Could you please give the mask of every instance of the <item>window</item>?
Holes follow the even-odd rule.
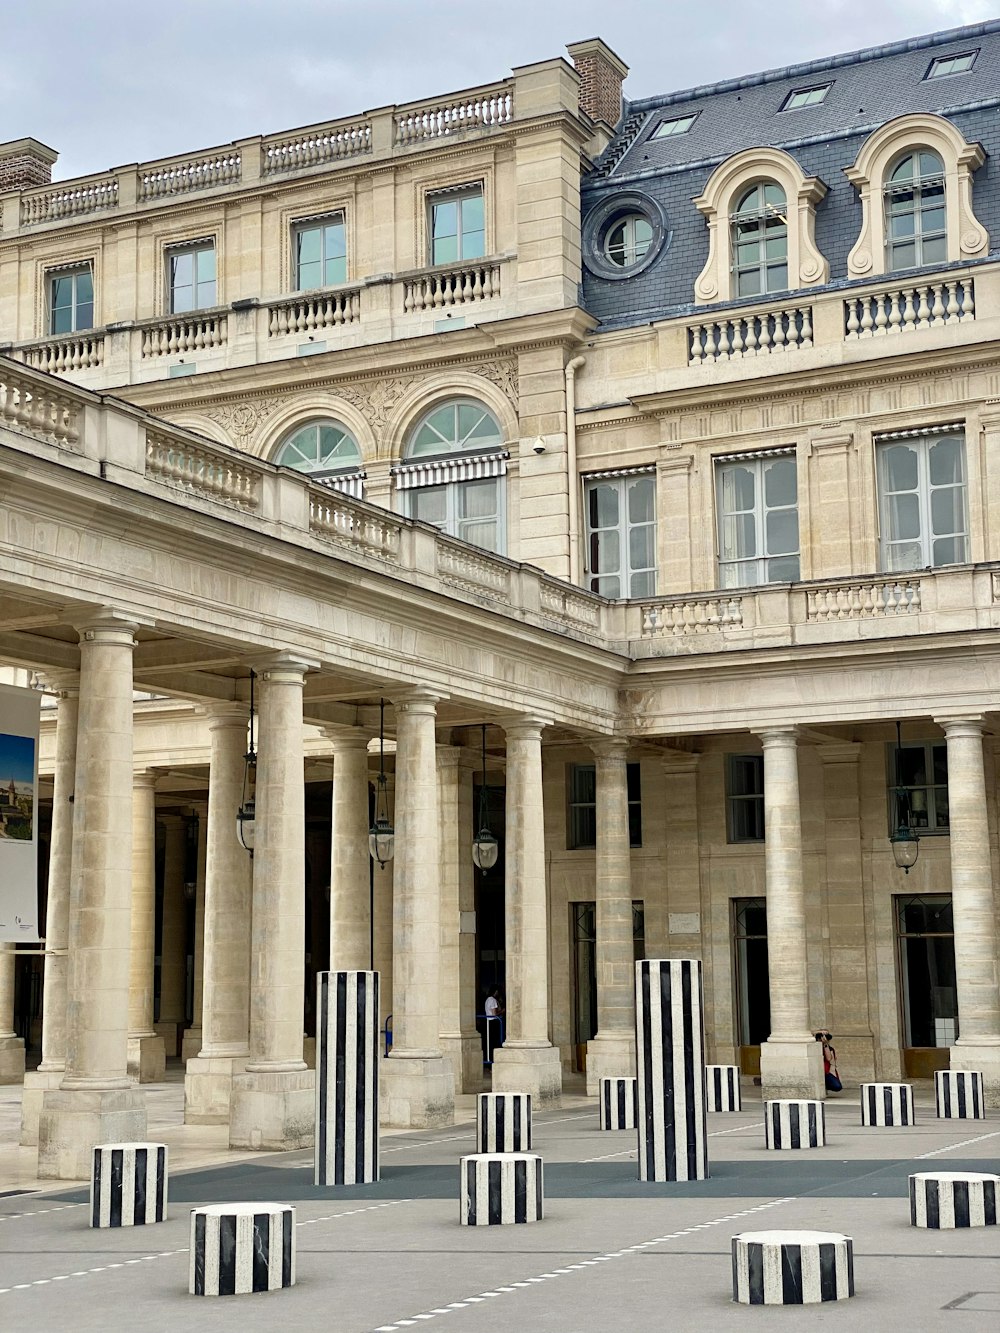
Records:
[[[182,313],[214,306],[217,300],[216,285],[216,260],[214,242],[202,242],[194,246],[170,249],[167,253],[170,313]]]
[[[739,200],[731,222],[734,270],[736,275],[737,296],[747,296],[788,289],[788,232],[786,215],[786,197],[782,188],[774,182],[760,182],[744,193]]]
[[[947,258],[946,214],[943,160],[934,152],[921,150],[905,155],[891,170],[884,189],[886,222],[887,267],[891,272],[928,264],[944,262]]]
[[[899,749],[898,764],[895,743],[887,747],[889,788],[888,807],[891,834],[903,821],[922,834],[946,833],[949,828],[947,745],[944,741],[927,742],[903,742]]]
[[[484,201],[481,186],[431,199],[431,263],[435,265],[480,258],[485,255]]]
[[[346,231],[343,213],[338,213],[322,218],[296,224],[293,230],[293,240],[295,260],[295,285],[297,290],[306,290],[343,283],[347,281]]]
[[[955,1044],[959,1034],[952,898],[949,894],[896,899],[900,972],[904,1029],[904,1046],[909,1049],[949,1047]],[[908,1067],[905,1072],[909,1074],[915,1071]]]
[[[738,1044],[743,1047],[758,1046],[768,1039],[771,1032],[766,900],[762,898],[732,900],[734,944],[735,948]]]
[[[944,56],[936,58],[932,61],[925,75],[925,79],[938,78],[967,72],[972,69],[978,54],[978,50],[951,56]]]
[[[622,268],[631,267],[638,263],[646,254],[652,242],[653,234],[652,225],[646,217],[640,214],[629,214],[612,224],[605,236],[605,253],[610,262]]]
[[[596,766],[592,764],[574,764],[569,766],[567,840],[568,849],[596,848]],[[626,764],[628,798],[630,846],[639,848],[642,844],[641,803],[641,768],[638,762]]]
[[[651,596],[656,592],[655,474],[644,474],[592,480],[586,483],[587,545],[589,589],[609,598],[629,598]]]
[[[587,1042],[597,1033],[596,906],[595,901],[570,902],[574,960],[574,1041],[577,1046]],[[646,957],[645,936],[644,902],[639,900],[632,903],[633,928],[633,959],[638,961]]]
[[[763,841],[765,836],[764,807],[764,763],[762,754],[741,755],[731,754],[726,756],[727,843]]]
[[[965,562],[968,558],[964,437],[961,433],[937,434],[930,432],[912,438],[888,441],[877,445],[882,541],[882,569],[893,573]]]
[[[63,334],[90,329],[94,327],[94,304],[93,275],[90,263],[75,268],[50,274],[48,280],[49,322],[48,332],[53,335]]]
[[[719,541],[719,585],[723,588],[747,587],[768,583],[794,581],[800,578],[797,500],[797,459],[792,452],[770,457],[726,460],[717,463],[717,478]]]
[[[408,462],[396,470],[397,486],[407,492],[406,512],[412,517],[431,524],[442,531],[490,551],[504,552],[506,527],[503,477],[506,469],[503,430],[486,406],[472,399],[459,399],[433,409],[420,420],[411,436],[406,453]]]
[[[697,113],[665,120],[660,123],[650,137],[655,138],[671,137],[688,133],[697,119]]]
[[[274,459],[275,463],[319,477],[335,475],[360,467],[360,450],[354,437],[338,422],[330,420],[310,423],[295,430],[280,448]]]
[[[785,100],[781,108],[782,111],[797,109],[820,104],[824,101],[832,84],[828,84],[792,91]]]

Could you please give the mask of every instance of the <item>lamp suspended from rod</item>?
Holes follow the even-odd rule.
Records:
[[[919,854],[919,837],[911,826],[911,791],[902,783],[901,760],[901,722],[896,720],[897,740],[895,757],[896,785],[893,790],[895,807],[894,829],[889,838],[896,866],[908,874],[910,869],[915,863]]]
[[[485,873],[497,863],[499,849],[498,841],[489,828],[488,793],[486,763],[486,723],[482,727],[482,779],[480,789],[478,831],[472,845],[472,853],[475,864]]]
[[[387,781],[384,769],[384,699],[380,699],[379,757],[380,765],[376,786],[374,818],[369,831],[369,849],[371,858],[382,867],[394,857],[394,830],[388,816],[388,800]]]
[[[245,756],[242,801],[237,814],[237,835],[241,844],[253,859],[255,843],[255,799],[257,756],[255,744],[255,719],[254,692],[256,673],[252,668],[250,674],[248,748]]]

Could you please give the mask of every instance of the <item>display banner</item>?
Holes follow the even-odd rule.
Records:
[[[41,695],[33,690],[0,684],[0,941],[38,942],[38,812],[37,785]]]

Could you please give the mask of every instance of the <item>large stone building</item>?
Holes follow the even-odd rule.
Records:
[[[405,1126],[447,1122],[455,1090],[482,1086],[482,997],[499,984],[507,1000],[507,1036],[492,1068],[492,1084],[557,1098],[563,1069],[624,1073],[633,1063],[632,958],[681,954],[704,959],[710,1056],[760,1074],[766,1091],[822,1093],[817,1027],[832,1030],[846,1078],[921,1076],[942,1065],[984,1069],[990,1098],[1000,1104],[995,717],[1000,697],[1000,321],[999,22],[640,101],[622,102],[623,62],[597,39],[491,87],[53,184],[54,152],[30,138],[0,148],[0,619],[0,661],[35,675],[57,706],[44,728],[42,769],[52,782],[43,1001],[20,959],[18,1021],[43,1054],[25,1089],[24,1131],[47,1175],[78,1175],[94,1135],[142,1133],[142,1082],[183,1054],[188,1121],[228,1121],[234,1145],[299,1146],[311,1133],[312,979],[326,967],[379,967],[394,1043],[382,1073],[386,1117]],[[252,688],[257,748],[254,858],[237,839]],[[383,866],[369,858],[368,828],[389,800],[396,855]],[[500,842],[496,867],[474,864],[473,839],[484,823]],[[0,972],[0,1031],[11,1025],[10,956]]]

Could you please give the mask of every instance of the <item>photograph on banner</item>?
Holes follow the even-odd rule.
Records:
[[[40,721],[40,695],[36,690],[0,684],[0,942],[38,942],[38,851],[37,792]]]
[[[35,793],[36,745],[33,737],[0,732],[0,838],[8,838],[29,842],[33,836]]]

